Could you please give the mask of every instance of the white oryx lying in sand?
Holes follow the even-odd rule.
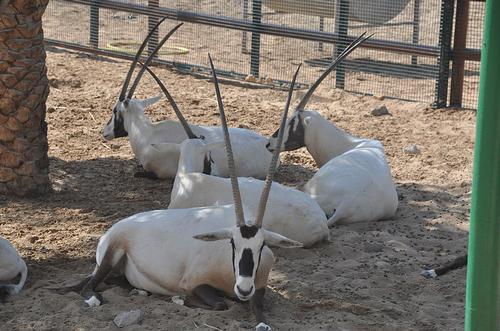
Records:
[[[114,107],[112,116],[103,130],[104,139],[109,140],[116,138],[128,136],[133,153],[145,170],[147,176],[162,178],[174,178],[177,171],[179,152],[178,148],[170,148],[166,146],[155,148],[151,144],[172,143],[177,144],[188,138],[185,132],[185,126],[199,137],[204,137],[206,142],[223,141],[223,133],[221,127],[205,126],[190,126],[179,117],[180,122],[167,120],[156,123],[152,123],[146,116],[144,112],[145,108],[157,102],[161,98],[155,97],[143,100],[133,98],[134,93],[147,67],[156,53],[168,39],[182,24],[178,24],[160,41],[155,49],[147,59],[136,77],[130,89],[127,94],[128,87],[133,71],[137,65],[142,52],[149,38],[158,27],[162,20],[150,32],[139,49],[130,67],[117,102]],[[260,135],[250,130],[238,128],[230,128],[230,134],[235,146],[235,160],[237,167],[237,175],[261,178],[265,177],[272,155],[266,148],[267,139]],[[217,160],[221,166],[216,175],[226,177],[228,176],[227,161],[224,154],[221,160]],[[173,110],[179,116],[178,108]]]
[[[305,146],[320,168],[316,174],[305,185],[302,190],[316,200],[329,218],[327,224],[331,226],[336,223],[349,223],[365,221],[373,221],[391,217],[395,214],[398,204],[398,200],[394,182],[387,162],[382,144],[377,140],[358,138],[350,135],[325,119],[317,112],[304,110],[307,104],[315,90],[326,76],[351,52],[369,37],[364,38],[364,34],[349,45],[309,89],[298,105],[295,112],[287,121],[282,149],[288,151],[297,149]],[[275,132],[268,142],[268,148],[271,152],[277,148],[277,132]]]
[[[134,215],[116,223],[100,238],[96,253],[97,266],[91,275],[81,283],[82,293],[89,305],[100,305],[101,299],[95,291],[98,284],[106,278],[111,271],[121,271],[132,286],[163,295],[186,294],[195,296],[214,309],[225,309],[226,305],[216,292],[221,291],[226,295],[238,298],[243,301],[249,300],[258,324],[256,330],[263,331],[272,329],[264,322],[263,311],[263,299],[269,274],[274,262],[274,256],[268,246],[291,247],[302,247],[300,243],[268,230],[262,229],[262,222],[268,196],[279,155],[279,149],[274,153],[254,221],[245,220],[231,149],[231,144],[222,107],[221,118],[224,124],[224,137],[227,144],[227,156],[234,197],[234,205],[181,209],[174,209],[151,211]],[[285,115],[289,105],[288,99]],[[283,126],[286,118],[284,114]]]
[[[219,165],[213,161],[213,156],[218,153],[225,153],[226,146],[219,143],[205,144],[202,139],[198,139],[190,132],[186,132],[190,139],[187,139],[180,144],[180,154],[178,170],[171,193],[170,209],[186,208],[223,205],[233,203],[231,180],[227,178],[222,178],[211,175]],[[319,242],[329,240],[329,230],[326,224],[326,218],[325,214],[318,204],[305,193],[278,183],[273,183],[267,204],[266,214],[264,215],[263,226],[267,229],[303,243],[304,247],[309,247]],[[259,196],[265,185],[264,181],[252,178],[239,177],[238,182],[246,214],[251,216],[253,211],[258,209],[259,202]],[[160,87],[167,93],[165,86],[158,80]],[[177,106],[172,98],[173,107]],[[295,83],[295,75],[291,84]],[[155,77],[154,73],[150,73]]]
[[[4,301],[7,295],[14,295],[19,293],[23,287],[26,281],[28,272],[26,264],[17,251],[9,241],[1,237],[0,238],[0,302]],[[8,284],[18,276],[20,275],[20,279],[18,284]]]

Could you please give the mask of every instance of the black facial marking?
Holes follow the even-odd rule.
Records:
[[[212,160],[210,155],[206,155],[204,159],[203,175],[204,174],[211,175],[212,168],[212,164],[213,160]]]
[[[259,229],[255,226],[248,226],[244,225],[240,227],[240,232],[243,238],[247,238],[246,239],[254,237],[258,230]]]
[[[243,251],[241,259],[239,262],[239,272],[240,276],[246,276],[250,277],[253,276],[254,263],[253,258],[252,250],[246,247]]]
[[[287,151],[295,150],[305,146],[305,142],[304,137],[305,133],[303,124],[299,113],[297,117],[293,117],[289,123],[288,128],[288,133],[289,133],[284,145],[284,150]],[[298,122],[294,131],[295,123],[298,119]]]
[[[113,110],[114,116],[114,121],[113,130],[114,136],[115,138],[124,137],[128,136],[128,132],[125,130],[124,125],[124,120],[121,114],[115,109]]]
[[[298,149],[305,146],[304,134],[305,136],[304,127],[299,113],[298,115],[291,118],[288,124],[285,128],[285,130],[288,130],[288,135],[287,139],[284,144],[284,151],[289,151]],[[272,138],[277,138],[279,133],[279,129],[273,133]],[[297,120],[299,121],[295,130],[294,131],[295,123]],[[270,146],[269,142],[266,148]]]
[[[232,260],[233,270],[233,274],[235,274],[235,247],[234,240],[231,238],[230,242],[232,247]]]

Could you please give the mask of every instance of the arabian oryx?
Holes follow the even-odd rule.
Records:
[[[156,53],[168,39],[182,24],[178,24],[160,41],[155,49],[147,59],[136,77],[128,93],[126,92],[134,70],[138,63],[142,52],[150,37],[157,29],[162,20],[155,27],[144,40],[135,57],[130,67],[124,82],[117,102],[114,107],[112,116],[103,130],[104,139],[109,140],[116,138],[128,136],[133,153],[146,171],[146,176],[162,178],[174,178],[177,171],[179,148],[174,145],[165,145],[154,148],[153,144],[169,143],[178,144],[188,138],[183,127],[189,127],[186,123],[167,120],[156,123],[152,123],[146,116],[144,112],[145,108],[157,102],[161,98],[157,97],[141,100],[132,97],[145,71]],[[272,155],[266,148],[267,139],[260,135],[247,129],[231,128],[230,133],[235,145],[235,160],[237,167],[237,175],[261,178],[265,177]],[[223,141],[223,133],[221,127],[205,126],[198,126],[192,125],[191,129],[198,137],[204,137],[206,142]],[[228,173],[226,156],[222,154],[222,160],[217,160],[221,166],[216,175],[226,177]],[[175,113],[179,117],[179,110],[174,108]]]
[[[21,291],[26,281],[28,272],[26,264],[17,251],[9,241],[1,237],[0,238],[0,302],[4,301],[6,296],[17,294]],[[13,280],[20,276],[19,284],[8,284]]]
[[[283,149],[287,151],[294,150],[305,146],[320,168],[316,174],[303,186],[303,191],[309,194],[321,207],[329,218],[327,224],[331,226],[336,223],[348,223],[366,221],[372,221],[392,217],[395,213],[398,203],[397,195],[389,166],[385,158],[383,146],[379,141],[354,137],[340,129],[325,119],[317,112],[304,110],[307,104],[315,90],[326,76],[349,54],[369,37],[364,38],[364,33],[348,46],[310,88],[299,103],[293,115],[287,120],[283,144]],[[278,132],[275,132],[268,142],[268,148],[271,152],[278,147],[277,138]]]
[[[178,169],[171,194],[170,209],[186,208],[223,205],[232,203],[233,199],[230,179],[213,176],[219,166],[213,159],[222,159],[213,155],[225,154],[226,145],[219,142],[206,144],[203,140],[198,138],[187,126],[186,134],[190,137],[179,144],[171,144],[167,143],[161,145],[175,145],[164,147],[175,148],[179,145],[180,153]],[[278,183],[273,183],[262,225],[267,229],[303,243],[304,247],[309,247],[319,242],[329,239],[329,230],[326,224],[326,218],[325,214],[318,204],[305,193]],[[259,194],[265,185],[265,181],[239,176],[238,180],[243,202],[247,215],[257,209],[259,202]],[[147,69],[158,84],[171,103],[174,109],[178,108],[175,102],[162,82],[151,70]],[[180,117],[186,123],[184,119],[180,113]],[[295,75],[292,84],[296,80]]]
[[[227,146],[227,157],[234,198],[234,205],[180,209],[156,210],[134,215],[116,223],[100,238],[96,254],[97,266],[91,275],[81,283],[82,293],[89,305],[100,305],[101,299],[95,291],[98,284],[113,270],[122,272],[131,285],[150,292],[167,295],[181,294],[194,295],[214,309],[225,309],[226,305],[222,298],[217,295],[219,291],[229,296],[235,296],[244,302],[249,300],[258,323],[256,330],[270,330],[263,317],[263,298],[269,274],[274,262],[274,255],[268,246],[291,247],[302,247],[300,243],[268,230],[262,229],[262,222],[279,154],[279,148],[274,152],[256,216],[254,220],[245,220],[234,164],[230,139],[216,78],[215,80],[224,135]],[[292,84],[283,117],[282,128],[285,122],[290,99],[293,89]]]

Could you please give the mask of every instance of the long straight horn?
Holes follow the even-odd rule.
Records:
[[[291,100],[293,92],[296,79],[300,69],[301,65],[299,65],[293,77],[283,113],[278,135],[277,148],[274,150],[268,173],[266,179],[261,195],[255,221],[256,226],[261,227],[270,191],[280,152],[284,134],[286,121]]]
[[[170,37],[179,27],[183,25],[183,23],[179,23],[179,24],[169,31],[158,44],[156,47],[146,60],[143,65],[143,66],[137,75],[128,93],[127,98],[131,99],[147,67],[153,59],[156,54],[159,50]]]
[[[167,89],[159,78],[150,68],[146,67],[147,72],[150,74],[160,87],[163,92],[170,103],[174,111],[185,131],[189,139],[194,139],[198,138],[193,132],[190,127],[187,121],[182,114],[175,101]],[[139,60],[139,63],[142,67],[143,65]]]
[[[215,88],[217,99],[224,136],[225,141],[226,145],[226,149],[228,164],[229,171],[231,183],[236,216],[237,225],[241,227],[245,225],[244,215],[241,197],[238,182],[236,175],[235,166],[231,144],[229,133],[222,100],[218,81],[214,66],[210,54],[208,54],[210,64],[214,81]]]
[[[296,108],[296,110],[300,111],[304,110],[312,95],[324,79],[337,67],[339,63],[343,60],[353,51],[364,42],[370,38],[373,34],[367,37],[363,37],[367,34],[365,32],[348,45],[337,57],[333,62],[327,69],[311,86],[299,103]]]
[[[130,67],[124,82],[119,97],[119,101],[123,101],[125,99],[127,88],[134,70],[141,55],[146,45],[150,38],[153,34],[158,28],[159,26],[166,18],[164,18],[158,22],[149,33],[144,40],[141,45],[137,52],[133,61]]]

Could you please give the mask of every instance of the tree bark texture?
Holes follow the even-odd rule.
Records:
[[[14,194],[20,196],[44,194],[50,190],[47,133],[47,125],[45,121],[46,103],[49,90],[45,60],[46,56],[43,43],[42,16],[49,0],[0,0],[0,194]]]

